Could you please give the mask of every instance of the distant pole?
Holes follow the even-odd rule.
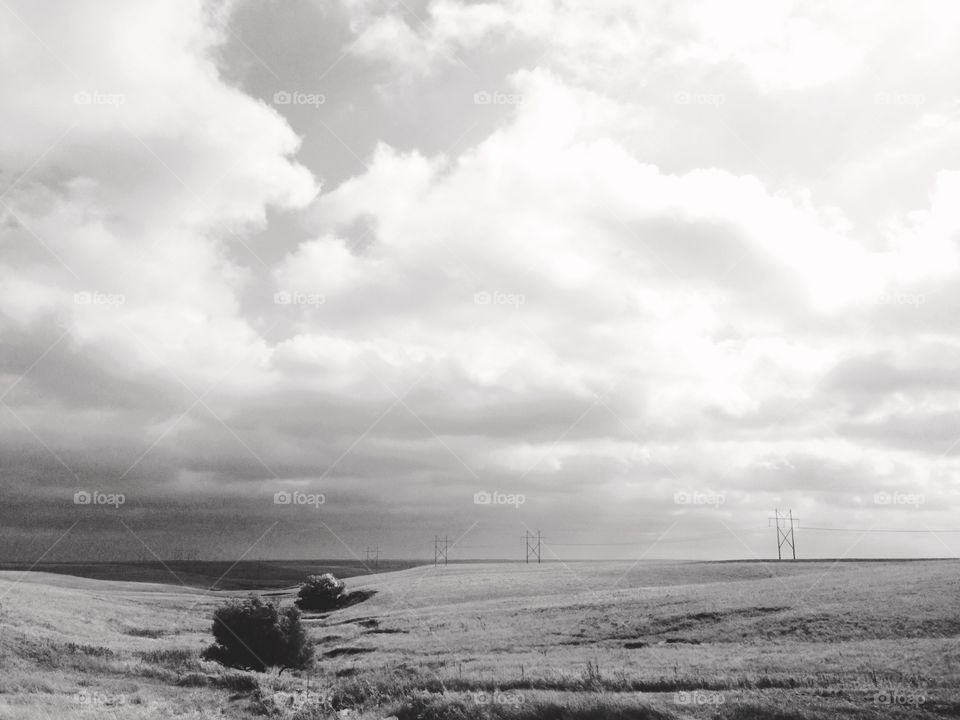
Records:
[[[796,560],[794,529],[799,525],[799,519],[794,519],[792,515],[792,509],[785,514],[781,513],[779,509],[775,509],[775,516],[768,518],[768,526],[770,521],[774,521],[777,532],[778,556],[778,560],[782,560],[782,549],[785,544],[790,547],[792,560]]]

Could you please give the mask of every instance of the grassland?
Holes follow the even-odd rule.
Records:
[[[200,649],[209,642],[210,613],[234,591],[205,592],[181,586],[94,580],[39,573],[0,573],[0,718],[291,718],[304,720],[348,714],[358,718],[589,718],[720,718],[724,720],[846,718],[960,717],[960,562],[894,562],[626,563],[471,564],[416,568],[348,579],[348,588],[377,591],[367,602],[326,615],[307,616],[306,622],[317,647],[318,663],[312,672],[240,673],[198,660]],[[292,590],[270,591],[276,601],[292,602]]]
[[[133,562],[78,562],[0,563],[0,571],[23,571],[28,570],[104,580],[111,580],[162,583],[175,582],[198,588],[214,588],[224,590],[257,590],[297,585],[309,575],[330,572],[343,579],[370,572],[369,566],[355,560],[336,560],[316,561],[310,560],[258,561],[205,561],[171,560],[163,562],[155,561]],[[383,560],[378,567],[384,572],[409,568],[420,563],[400,560]]]

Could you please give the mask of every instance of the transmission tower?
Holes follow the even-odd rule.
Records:
[[[784,545],[789,546],[792,555],[792,559],[796,559],[794,532],[794,528],[799,526],[799,518],[796,519],[792,517],[792,509],[783,514],[777,509],[775,509],[775,516],[768,518],[768,526],[771,521],[776,523],[778,548],[778,560],[782,560],[783,549]]]
[[[435,566],[442,564],[446,566],[448,562],[449,539],[446,535],[442,541],[439,536],[435,536]]]
[[[365,563],[368,567],[372,565],[375,569],[379,569],[379,561],[380,549],[378,545],[376,548],[372,549],[368,547],[366,550],[366,559]]]
[[[524,535],[526,547],[526,562],[528,565],[533,557],[538,565],[541,561],[541,544],[542,536],[539,529],[535,536],[528,529]]]

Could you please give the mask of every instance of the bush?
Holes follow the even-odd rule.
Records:
[[[302,669],[308,666],[312,659],[313,651],[301,622],[299,611],[293,607],[281,610],[271,603],[266,603],[256,596],[251,596],[245,600],[232,602],[217,609],[214,613],[212,632],[216,642],[203,651],[202,657],[236,669],[264,672],[267,667],[296,668]]]
[[[336,609],[344,605],[344,583],[329,573],[321,575],[311,575],[301,584],[297,599],[295,603],[300,609],[308,611],[327,611]]]

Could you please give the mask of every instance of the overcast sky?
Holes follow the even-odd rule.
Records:
[[[606,0],[202,2],[198,0],[17,1],[0,3],[0,557],[22,559],[348,557],[378,543],[385,557],[432,557],[434,534],[459,542],[450,557],[522,557],[524,531],[541,529],[550,544],[543,557],[775,557],[772,509],[794,510],[800,556],[957,556],[960,533],[828,532],[803,526],[881,530],[960,530],[960,36],[960,7],[954,2],[645,2]]]

